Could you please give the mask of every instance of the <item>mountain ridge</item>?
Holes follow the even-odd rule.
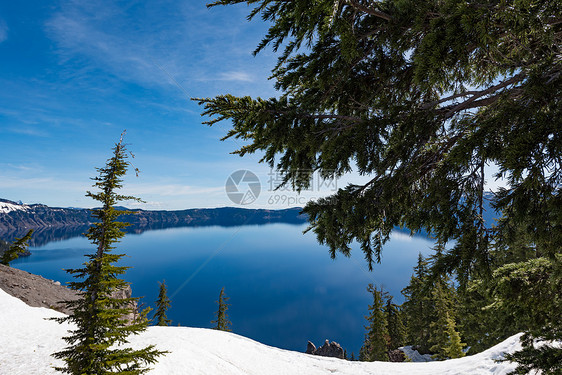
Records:
[[[150,229],[160,229],[185,226],[233,226],[253,224],[281,223],[300,224],[307,222],[307,216],[301,213],[302,208],[290,208],[277,210],[269,209],[257,209],[233,207],[207,208],[200,208],[180,210],[153,210],[131,209],[120,207],[120,209],[128,210],[133,213],[120,216],[120,220],[131,224],[127,231],[137,233]],[[47,228],[53,229],[76,228],[86,227],[96,221],[91,214],[93,209],[52,207],[42,204],[22,204],[0,198],[0,238],[7,239],[12,239],[23,234],[30,229],[40,230]]]

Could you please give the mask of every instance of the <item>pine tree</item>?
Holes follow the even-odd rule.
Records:
[[[115,244],[124,234],[122,228],[129,224],[117,221],[118,217],[129,212],[115,209],[116,202],[127,200],[139,200],[133,197],[121,195],[116,192],[122,185],[122,179],[130,165],[122,134],[120,141],[113,147],[113,154],[104,167],[97,169],[99,175],[93,179],[94,185],[100,191],[93,193],[88,190],[87,195],[102,204],[101,208],[92,210],[92,214],[98,221],[91,226],[86,236],[96,247],[96,252],[87,256],[87,261],[83,264],[83,268],[66,270],[78,280],[69,283],[71,289],[78,291],[81,295],[81,299],[65,302],[72,312],[69,316],[54,319],[61,323],[68,322],[73,324],[77,327],[64,339],[70,346],[52,355],[64,361],[65,366],[56,370],[75,375],[94,375],[114,373],[131,374],[142,374],[149,370],[145,365],[156,363],[158,356],[164,353],[155,349],[154,345],[139,349],[134,349],[120,346],[127,343],[127,337],[131,334],[137,334],[145,330],[148,325],[145,310],[130,320],[124,317],[135,312],[134,306],[139,298],[128,298],[120,299],[112,296],[113,291],[125,289],[129,284],[116,276],[125,274],[127,267],[114,265],[124,254],[114,254]]]
[[[156,321],[158,326],[169,326],[172,320],[167,319],[166,312],[170,306],[170,301],[167,295],[167,288],[164,280],[161,284],[160,282],[159,294],[156,303],[157,308],[154,317]]]
[[[231,305],[227,303],[229,297],[225,296],[224,290],[224,286],[220,292],[218,301],[216,301],[218,305],[218,309],[216,312],[216,320],[211,321],[212,324],[216,324],[215,330],[231,331],[231,323],[229,320],[227,313],[228,307]]]
[[[393,350],[404,345],[406,337],[406,329],[403,323],[402,313],[397,305],[392,302],[392,296],[387,298],[385,307],[385,311],[388,328],[389,339],[388,350]]]
[[[370,283],[367,289],[373,296],[373,303],[369,307],[369,314],[366,318],[369,324],[369,325],[365,327],[367,330],[364,343],[360,351],[360,361],[389,361],[388,353],[389,339],[386,317],[384,309],[383,296],[384,293],[381,287],[380,291]]]
[[[32,237],[33,230],[29,230],[25,236],[21,238],[16,238],[15,240],[3,254],[1,259],[0,264],[8,266],[10,265],[10,262],[18,258],[20,254],[27,252],[28,242]]]

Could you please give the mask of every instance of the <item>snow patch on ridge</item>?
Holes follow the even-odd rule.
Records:
[[[14,211],[27,211],[30,207],[26,205],[19,205],[0,201],[0,213],[8,213]]]

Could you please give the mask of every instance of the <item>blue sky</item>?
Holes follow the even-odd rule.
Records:
[[[247,208],[303,206],[308,200],[333,193],[334,183],[317,187],[323,182],[315,178],[313,190],[299,195],[293,191],[270,192],[277,180],[268,166],[258,163],[260,155],[240,157],[229,153],[242,146],[237,140],[220,141],[230,126],[225,122],[211,128],[202,124],[201,109],[190,97],[211,97],[223,93],[267,97],[276,96],[272,82],[267,79],[276,61],[276,55],[269,49],[254,57],[252,53],[268,26],[260,20],[247,21],[248,7],[243,5],[206,9],[206,1],[139,1],[64,0],[60,1],[5,1],[0,4],[0,183],[0,197],[27,203],[42,203],[54,206],[92,207],[96,204],[84,195],[96,173],[94,168],[103,166],[121,132],[127,130],[126,140],[136,156],[133,164],[142,171],[137,179],[133,174],[126,178],[124,193],[138,196],[148,202],[139,206],[146,209],[174,209],[233,206],[225,191],[225,183],[231,173],[241,169],[255,172],[261,183],[261,195]],[[366,176],[350,175],[336,182],[337,187],[368,180]]]
[[[276,95],[272,83],[267,78],[276,58],[270,50],[254,58],[251,53],[266,29],[262,22],[247,22],[247,6],[207,9],[204,1],[33,1],[1,2],[0,7],[0,177],[0,197],[30,203],[41,202],[49,205],[89,207],[96,204],[84,196],[97,167],[103,166],[122,130],[127,129],[126,139],[136,156],[134,163],[141,171],[141,176],[126,178],[125,190],[146,200],[145,209],[174,209],[232,205],[224,191],[225,182],[231,172],[242,168],[254,171],[265,186],[269,169],[257,163],[259,156],[241,158],[229,153],[240,146],[235,141],[219,142],[228,128],[227,123],[211,128],[202,124],[201,109],[190,97],[208,97],[225,93],[268,97]],[[267,202],[255,201],[256,206],[267,206]]]

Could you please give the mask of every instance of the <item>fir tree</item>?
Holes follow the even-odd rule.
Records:
[[[160,285],[159,290],[159,294],[156,303],[157,308],[154,317],[156,321],[156,325],[161,326],[169,326],[172,320],[167,319],[166,312],[170,306],[170,301],[167,295],[167,288],[164,280]]]
[[[369,324],[369,325],[365,327],[367,330],[364,343],[360,351],[360,361],[388,361],[389,359],[388,354],[389,336],[385,312],[384,310],[383,293],[382,288],[379,290],[370,283],[367,289],[370,294],[372,294],[373,302],[369,307],[369,314],[366,318]]]
[[[447,324],[448,341],[446,346],[444,352],[447,358],[458,358],[466,356],[462,349],[467,345],[461,342],[461,338],[455,327],[455,321],[450,317],[448,317]]]
[[[27,252],[28,242],[31,238],[33,230],[29,230],[25,236],[21,238],[16,238],[15,240],[9,247],[2,255],[0,262],[2,264],[8,266],[10,265],[10,262],[18,258],[20,254]]]
[[[218,301],[216,301],[218,305],[218,309],[216,312],[216,320],[211,321],[211,323],[216,325],[215,329],[225,331],[231,331],[231,323],[229,320],[227,313],[228,307],[231,305],[227,303],[229,297],[225,296],[224,290],[224,286],[220,292]]]
[[[402,290],[405,300],[402,306],[402,310],[406,323],[407,339],[407,343],[411,345],[416,345],[420,353],[424,354],[429,352],[429,322],[433,319],[434,315],[429,278],[428,263],[419,252],[417,265],[414,268],[414,273],[411,277],[409,285]]]
[[[458,333],[455,329],[454,312],[452,306],[452,299],[451,287],[447,283],[442,280],[438,280],[435,285],[432,291],[435,315],[434,319],[430,322],[430,333],[429,342],[433,345],[429,348],[434,353],[433,357],[437,359],[457,358],[465,354],[460,350],[466,345],[460,342],[460,337]],[[451,353],[457,357],[450,357]]]
[[[79,300],[65,302],[72,312],[69,316],[55,319],[59,322],[69,322],[76,326],[69,336],[63,338],[70,345],[53,356],[64,361],[65,366],[56,370],[75,375],[94,375],[114,373],[131,374],[142,374],[149,370],[146,365],[155,363],[158,356],[164,353],[155,349],[153,345],[139,349],[134,349],[120,346],[127,343],[127,337],[131,334],[137,334],[147,329],[146,311],[135,315],[131,321],[124,317],[135,312],[134,306],[139,298],[128,298],[120,299],[112,296],[112,292],[126,288],[129,284],[116,276],[124,274],[127,268],[113,264],[125,255],[112,253],[116,242],[125,235],[121,229],[129,224],[117,221],[118,217],[129,212],[115,209],[116,202],[127,200],[139,200],[133,197],[121,195],[116,192],[122,185],[122,179],[130,165],[122,134],[120,141],[113,147],[113,154],[104,167],[97,169],[99,175],[94,178],[94,186],[99,192],[86,192],[88,196],[101,203],[103,207],[92,210],[92,214],[98,221],[91,226],[86,236],[96,247],[96,252],[87,256],[87,261],[83,264],[83,268],[66,270],[79,280],[70,283],[70,288],[79,292],[81,296]]]
[[[562,335],[562,301],[558,295],[562,289],[562,254],[552,259],[541,257],[521,262],[516,262],[504,265],[494,272],[492,281],[494,302],[489,308],[493,309],[499,312],[509,311],[529,328],[521,338],[523,346],[521,351],[506,355],[507,359],[518,362],[519,366],[515,372],[517,374],[540,373],[547,375],[557,375],[562,373],[562,351],[556,342]],[[538,337],[542,341],[540,346],[534,346]],[[514,295],[519,297],[518,301],[513,299]]]
[[[476,278],[488,283],[495,266],[492,248],[518,226],[538,250],[536,255],[562,269],[558,256],[562,251],[562,208],[560,187],[562,183],[562,114],[560,110],[562,51],[562,9],[558,1],[507,1],[477,2],[465,0],[395,1],[217,0],[208,6],[246,3],[251,6],[249,19],[262,19],[270,25],[255,54],[269,47],[282,50],[272,75],[280,95],[267,99],[222,95],[198,100],[211,124],[230,119],[233,128],[225,135],[247,141],[237,154],[263,153],[262,160],[283,173],[286,183],[302,190],[310,186],[310,174],[317,171],[324,177],[338,177],[353,169],[370,178],[363,184],[341,188],[333,196],[309,202],[304,210],[319,241],[329,247],[332,258],[339,252],[349,256],[352,243],[357,240],[370,268],[379,259],[383,246],[396,226],[429,233],[441,243],[451,243],[439,265],[443,275],[454,273],[462,289]],[[486,181],[502,176],[509,184],[490,199],[505,220],[491,232],[484,221]],[[549,313],[538,328],[534,322],[524,329],[533,337],[562,339],[558,321]],[[544,302],[550,311],[561,311],[562,288]],[[559,358],[551,353],[536,353],[538,370]],[[506,305],[522,300],[526,292],[513,290],[514,294],[497,295]],[[499,173],[487,176],[489,164],[496,165]],[[551,281],[557,286],[562,275],[553,272]],[[525,322],[525,314],[517,319]]]
[[[406,329],[404,325],[402,317],[402,313],[397,305],[392,302],[392,295],[387,298],[386,304],[384,309],[388,326],[389,341],[388,350],[393,350],[404,345],[406,336]]]

